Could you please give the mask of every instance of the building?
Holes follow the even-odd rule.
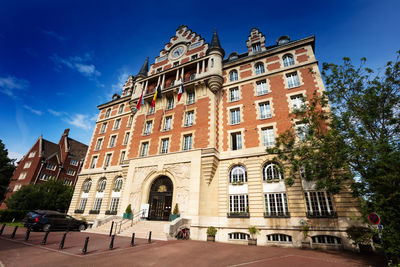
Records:
[[[63,180],[66,185],[75,186],[78,175],[82,167],[84,158],[87,152],[88,146],[73,139],[68,137],[69,129],[65,129],[65,130],[57,144],[47,140],[40,136],[29,151],[27,153],[19,162],[17,167],[13,175],[9,186],[10,190],[6,195],[5,201],[6,200],[15,192],[19,190],[23,185],[34,184],[45,182],[51,179]],[[6,209],[7,207],[4,201],[1,205],[1,209]]]
[[[233,52],[226,58],[215,31],[209,44],[198,34],[182,24],[161,51],[149,69],[147,59],[138,74],[129,78],[122,90],[121,96],[115,95],[110,102],[99,105],[99,115],[82,171],[79,176],[69,211],[71,215],[86,217],[90,223],[105,221],[112,215],[122,216],[127,206],[131,203],[135,216],[143,212],[147,220],[168,220],[172,209],[177,203],[182,218],[188,219],[192,239],[206,240],[206,228],[213,225],[219,229],[215,240],[226,242],[247,242],[249,226],[257,226],[261,231],[258,237],[258,244],[279,244],[299,247],[304,237],[301,231],[301,222],[308,219],[311,226],[312,241],[313,246],[352,247],[343,230],[352,223],[348,217],[360,215],[358,202],[347,192],[336,195],[314,190],[314,185],[301,180],[300,174],[293,186],[286,186],[278,167],[281,163],[273,161],[274,156],[266,153],[266,147],[273,146],[277,136],[292,126],[289,113],[306,98],[312,97],[314,91],[322,93],[324,88],[314,51],[314,36],[293,41],[287,36],[280,37],[276,43],[266,44],[266,37],[256,28],[251,29],[246,44],[246,53],[240,54]],[[163,96],[158,95],[154,109],[150,105],[159,85]],[[182,98],[177,100],[182,82],[184,90]],[[139,106],[142,92],[144,103]]]

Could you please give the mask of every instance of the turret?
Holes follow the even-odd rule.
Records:
[[[223,79],[222,72],[222,61],[224,57],[225,53],[220,44],[219,38],[215,29],[212,38],[211,43],[206,53],[210,56],[208,64],[208,69],[209,74],[214,75],[208,80],[208,84],[211,90],[215,93],[220,89],[222,88]]]

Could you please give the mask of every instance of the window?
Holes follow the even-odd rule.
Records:
[[[268,89],[266,80],[264,80],[256,82],[257,95],[263,95],[268,93]]]
[[[310,217],[331,217],[335,215],[331,198],[330,193],[325,191],[315,191],[311,192],[304,192],[304,195],[306,200],[307,212],[307,216]]]
[[[255,74],[257,75],[261,74],[265,72],[264,65],[263,63],[259,62],[260,63],[256,63],[255,68]]]
[[[163,130],[166,131],[167,131],[171,130],[172,122],[172,116],[167,116],[166,118],[165,116],[164,126]]]
[[[211,58],[210,63],[210,67],[213,68],[214,66],[214,60],[215,59]]]
[[[286,54],[283,58],[283,62],[285,68],[286,67],[294,65],[295,63],[292,55],[288,54],[287,56]]]
[[[25,178],[27,174],[26,172],[22,172],[22,174],[21,172],[18,178],[20,180],[25,179]]]
[[[274,146],[275,144],[274,130],[273,127],[267,127],[269,128],[264,128],[260,131],[262,131],[262,137],[263,145],[266,146],[271,147],[269,146]]]
[[[111,198],[109,210],[112,212],[117,212],[119,202],[120,198],[118,197],[115,197]]]
[[[195,92],[193,91],[189,91],[187,94],[187,102],[188,106],[189,104],[193,104],[195,101]]]
[[[111,108],[107,109],[105,116],[105,118],[109,118],[111,114],[111,109],[109,109]]]
[[[21,184],[17,184],[17,186],[16,184],[13,190],[15,192],[19,190],[21,190],[19,189],[23,186]]]
[[[304,123],[296,123],[296,132],[298,137],[300,141],[304,141],[306,139],[308,132],[308,125]]]
[[[267,238],[268,242],[277,242],[288,243],[292,242],[292,236],[287,235],[283,234],[271,234],[266,236],[268,237]]]
[[[196,54],[191,56],[191,60],[196,60],[198,57],[198,55]]]
[[[90,191],[92,183],[93,182],[89,179],[90,180],[86,180],[83,186],[83,192],[88,193]]]
[[[155,110],[155,106],[153,107],[150,106],[148,112],[149,115],[154,114]]]
[[[101,139],[98,139],[96,144],[95,151],[96,151],[100,150],[102,145],[103,139],[104,138],[99,138]]]
[[[188,151],[186,150],[191,150],[192,146],[192,135],[190,134],[188,135],[184,135],[183,148],[183,150]]]
[[[248,240],[249,236],[249,234],[243,233],[230,233],[228,234],[229,238],[229,239],[234,240]]]
[[[167,110],[170,110],[174,108],[174,98],[172,97],[168,97],[167,100]]]
[[[106,181],[108,181],[104,178],[102,178],[99,182],[97,189],[97,192],[103,192],[105,190],[106,186]]]
[[[124,109],[124,104],[121,104],[119,108],[118,113],[119,114],[123,113]]]
[[[161,146],[160,150],[161,154],[165,154],[168,153],[169,139],[162,139],[161,142]]]
[[[300,82],[298,77],[297,72],[293,72],[293,73],[286,74],[287,84],[288,84],[288,88],[293,88],[299,86],[300,86]]]
[[[104,165],[104,168],[107,168],[110,164],[112,154],[110,153],[108,154],[106,154]]]
[[[300,95],[295,95],[290,97],[291,109],[291,111],[298,110],[302,109],[302,108],[304,104],[304,100],[303,95],[299,94]]]
[[[133,122],[133,115],[131,115],[128,120],[127,127],[131,127]]]
[[[236,101],[240,100],[239,99],[239,88],[237,87],[233,88],[232,88],[229,90],[230,94],[230,100],[231,102]]]
[[[107,127],[107,123],[103,123],[100,129],[99,135],[100,134],[106,133],[105,132]]]
[[[238,150],[242,149],[242,145],[241,132],[236,132],[238,133],[233,133],[231,134],[232,150]]]
[[[175,67],[179,65],[179,61],[173,63],[173,67]]]
[[[75,174],[75,170],[71,169],[68,169],[67,174],[67,175],[74,176]]]
[[[260,115],[260,119],[265,119],[270,118],[272,117],[271,113],[270,102],[268,101],[269,102],[260,103],[259,105]]]
[[[194,111],[188,111],[187,113],[186,111],[185,120],[185,125],[184,125],[185,127],[192,126],[194,123]]]
[[[270,193],[264,195],[265,205],[265,216],[268,217],[285,217],[289,215],[288,206],[286,195],[286,193]]]
[[[74,166],[78,166],[78,162],[79,161],[72,159],[70,160],[70,164]]]
[[[123,183],[123,179],[124,178],[120,177],[116,179],[114,183],[113,191],[115,192],[119,192],[122,188]]]
[[[109,147],[111,147],[109,148],[115,147],[116,141],[116,137],[118,136],[115,135],[111,136]]]
[[[47,181],[51,179],[55,179],[55,176],[48,174],[42,174],[42,177],[41,175],[40,180],[45,181]]]
[[[58,164],[52,163],[48,163],[46,167],[46,169],[54,171],[56,169],[57,165]]]
[[[93,208],[94,211],[99,211],[101,207],[102,202],[102,198],[95,198],[95,200]]]
[[[175,84],[175,80],[172,80],[170,83],[170,87],[174,86]]]
[[[120,164],[123,164],[125,157],[126,152],[124,151],[121,152],[120,160]]]
[[[84,211],[87,201],[87,197],[84,197],[80,199],[80,204],[79,202],[78,210]]]
[[[130,132],[127,132],[125,135],[123,145],[127,145],[129,140]]]
[[[92,168],[96,168],[98,157],[99,156],[94,156],[92,159],[92,161],[90,167],[90,168],[94,169]]]
[[[245,195],[230,195],[229,198],[229,209],[230,213],[234,213],[247,212],[248,210],[248,196],[247,194]]]
[[[254,53],[259,52],[261,52],[261,45],[259,42],[252,45],[252,50]]]
[[[147,121],[145,125],[145,128],[144,135],[148,135],[150,134],[152,129],[152,125],[153,121]]]
[[[140,156],[147,156],[149,145],[149,143],[147,142],[146,142],[142,143],[141,153]]]
[[[317,236],[313,236],[312,239],[312,243],[319,244],[325,244],[340,245],[342,244],[341,239],[341,238],[333,236],[325,235],[319,235]]]
[[[72,183],[72,181],[68,179],[66,179],[65,181],[64,179],[64,184],[70,186]]]
[[[120,128],[121,119],[116,119],[114,123],[114,128],[113,129],[115,130]]]
[[[238,72],[236,70],[232,70],[229,74],[229,80],[230,82],[237,81],[238,79]]]
[[[195,79],[196,77],[196,73],[194,73],[190,75],[189,80],[191,81]]]
[[[35,156],[36,152],[37,151],[33,151],[32,153],[31,151],[28,157],[29,158],[31,158]]]
[[[30,167],[31,165],[31,161],[29,161],[25,163],[23,168],[25,169]]]
[[[231,124],[239,124],[240,122],[240,110],[239,108],[235,108],[235,109],[230,110],[231,116]]]
[[[229,182],[232,183],[242,183],[247,182],[247,173],[245,167],[241,166],[236,166],[232,168],[229,175]]]
[[[162,70],[162,68],[158,68],[156,71],[156,73],[160,73]]]
[[[280,169],[279,165],[276,164],[271,162],[272,163],[267,163],[263,168],[263,180],[266,181],[281,180],[284,178]]]

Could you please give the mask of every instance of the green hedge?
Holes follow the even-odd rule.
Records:
[[[29,211],[21,210],[11,210],[7,209],[9,210],[0,210],[0,222],[11,222],[14,218],[16,222],[19,221],[21,221],[26,215]]]

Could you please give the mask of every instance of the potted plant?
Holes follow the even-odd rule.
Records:
[[[179,213],[178,203],[176,203],[173,211],[171,215],[170,216],[170,221],[176,220],[175,219],[180,217],[180,211]]]
[[[257,239],[256,236],[259,232],[259,229],[254,226],[252,226],[248,228],[248,230],[250,234],[251,238],[248,239],[248,245],[255,245],[256,247],[257,243]]]
[[[207,241],[211,242],[215,242],[215,238],[217,231],[217,229],[215,227],[211,226],[210,225],[207,229]]]
[[[124,214],[123,215],[123,219],[132,219],[132,213],[131,204],[129,204],[126,209]]]
[[[310,229],[310,227],[308,223],[309,222],[302,219],[300,220],[301,230],[302,232],[304,237],[304,241],[301,242],[301,248],[311,248],[311,246],[310,241],[307,241],[308,234]]]

